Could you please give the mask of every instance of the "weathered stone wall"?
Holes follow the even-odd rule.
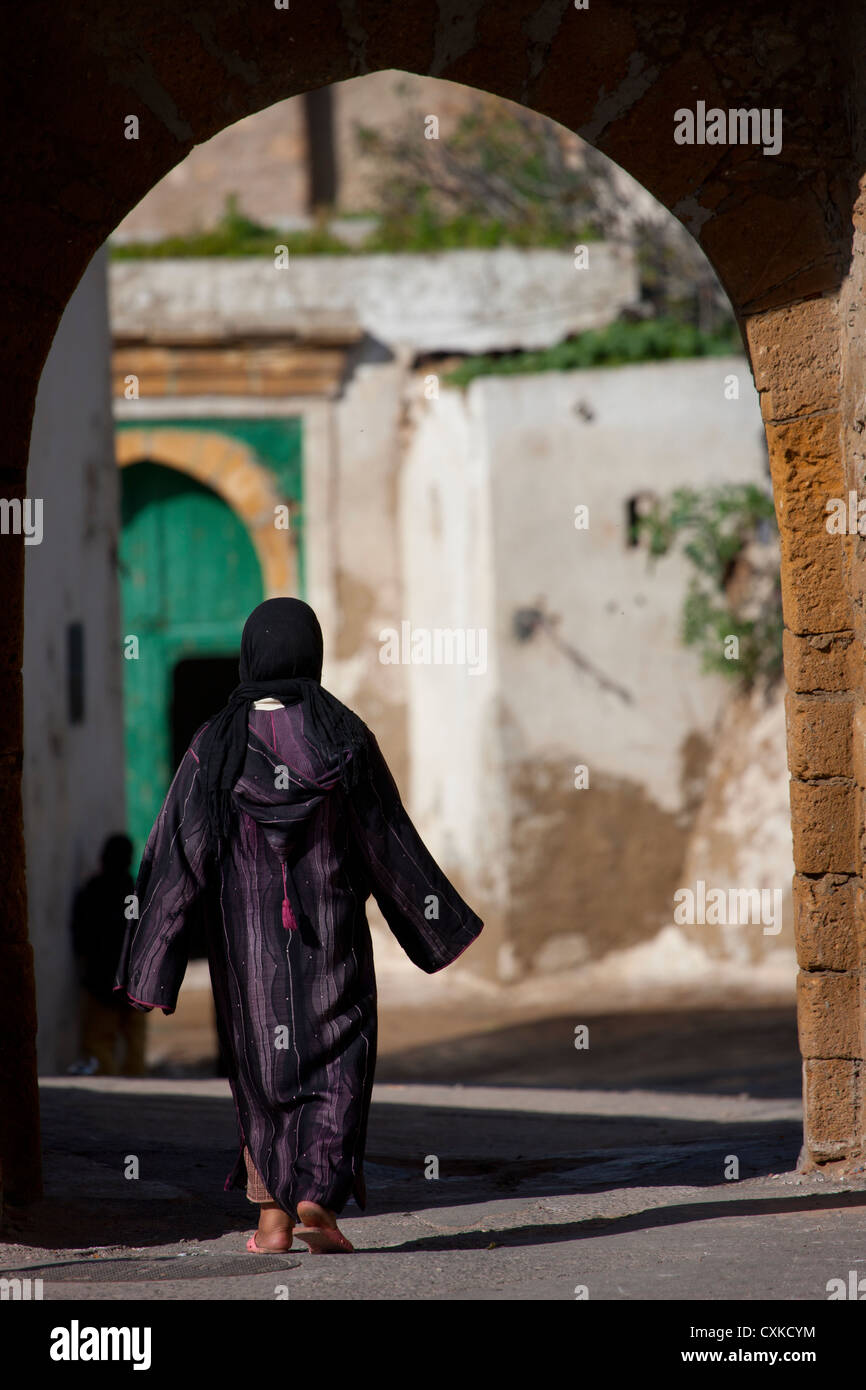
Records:
[[[241,212],[264,225],[290,226],[304,221],[309,209],[308,144],[302,99],[298,96],[241,119],[192,152],[189,157],[166,174],[122,221],[116,232],[119,241],[153,241],[169,236],[193,234],[213,228],[225,212],[227,199],[235,194]]]
[[[291,257],[287,269],[279,269],[266,257],[114,261],[110,271],[112,325],[116,338],[163,343],[273,337],[320,343],[357,341],[364,335],[391,351],[476,353],[550,347],[570,335],[608,323],[638,299],[638,274],[632,249],[597,242],[591,245],[589,269],[576,273],[571,250],[503,248],[433,253]]]
[[[407,388],[410,424],[401,481],[406,616],[416,626],[488,627],[487,667],[476,674],[424,666],[409,669],[412,784],[426,834],[464,875],[473,900],[482,898],[501,930],[494,961],[496,979],[513,981],[531,971],[577,966],[650,940],[670,921],[722,711],[731,696],[727,681],[701,673],[699,655],[681,644],[682,611],[691,571],[681,553],[651,564],[645,548],[629,545],[629,500],[647,489],[662,499],[679,486],[710,489],[725,483],[769,484],[760,412],[745,360],[733,357],[592,370],[481,377],[464,392],[442,385],[437,396],[425,397],[426,376],[418,372]],[[515,632],[516,616],[535,608],[545,621],[522,641]],[[576,505],[588,507],[588,529],[575,529]],[[576,766],[586,766],[589,788],[575,788]],[[740,397],[728,400],[725,384],[738,377]],[[758,954],[772,943],[758,932]]]
[[[852,723],[859,701],[857,690],[862,662],[845,570],[853,538],[828,533],[827,502],[847,496],[840,415],[841,373],[839,302],[829,294],[755,317],[748,322],[749,341],[767,434],[781,535],[786,678],[788,682],[788,739],[795,868],[794,892],[797,925],[799,1021],[807,1104],[805,1144],[810,1161],[837,1159],[858,1151],[861,1139],[860,953],[856,933],[844,927],[854,917],[862,864],[860,796],[852,758]]]
[[[704,953],[710,979],[719,963],[739,967],[743,984],[784,981],[792,993],[796,977],[795,928],[792,894],[793,864],[787,765],[784,682],[758,687],[730,698],[717,727],[704,769],[703,795],[690,832],[680,886],[696,893],[699,881],[709,889],[764,895],[736,914],[729,911],[729,896],[721,920],[675,922],[684,942]]]
[[[118,241],[149,240],[211,229],[223,214],[227,198],[234,193],[244,214],[266,225],[289,228],[306,224],[312,214],[309,137],[302,97],[292,97],[240,121],[215,135],[163,178],[122,221],[116,231]],[[334,208],[346,213],[369,213],[376,205],[375,178],[380,171],[380,161],[364,152],[357,138],[357,125],[373,128],[389,139],[406,131],[408,110],[436,114],[441,138],[447,140],[462,112],[478,100],[478,94],[460,85],[404,72],[383,71],[331,86],[333,155],[335,162]]]

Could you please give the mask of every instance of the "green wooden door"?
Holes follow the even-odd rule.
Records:
[[[249,535],[240,519],[217,494],[182,472],[145,462],[121,470],[122,521],[120,551],[122,619],[126,655],[130,636],[137,638],[138,658],[124,659],[124,705],[128,830],[140,855],[174,772],[172,749],[172,692],[176,666],[195,658],[238,658],[243,621],[263,597],[260,567]],[[211,708],[206,689],[202,721],[222,705],[227,691],[214,687]],[[202,671],[215,669],[203,663]]]

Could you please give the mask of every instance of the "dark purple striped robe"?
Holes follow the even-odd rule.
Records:
[[[246,764],[234,791],[233,834],[221,865],[208,852],[203,781],[196,749],[203,727],[197,732],[177,772],[146,845],[136,887],[140,917],[128,926],[115,985],[139,1008],[173,1012],[188,959],[189,931],[197,912],[204,922],[218,1026],[239,1120],[239,1157],[225,1187],[245,1185],[244,1142],[275,1201],[291,1214],[304,1198],[339,1212],[352,1194],[364,1208],[363,1158],[376,1055],[376,988],[365,900],[372,893],[393,933],[414,963],[430,974],[448,965],[476,939],[483,924],[439,869],[410,821],[374,736],[370,735],[369,773],[349,797],[303,733],[300,704],[272,710],[251,708]]]

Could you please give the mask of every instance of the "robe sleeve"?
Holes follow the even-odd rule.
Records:
[[[348,799],[355,839],[364,862],[373,895],[392,933],[413,962],[427,973],[435,973],[454,961],[479,935],[484,924],[446,877],[419,836],[403,805],[398,790],[373,733],[369,735],[369,773]]]
[[[159,1006],[166,1014],[173,1013],[188,961],[193,911],[206,886],[206,863],[208,855],[207,818],[199,762],[195,749],[197,733],[180,764],[146,844],[135,887],[139,916],[128,923],[115,981],[114,992],[124,991],[130,1004],[143,1012]]]

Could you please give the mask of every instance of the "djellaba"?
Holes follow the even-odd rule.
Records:
[[[392,933],[414,963],[429,974],[445,968],[474,942],[484,926],[433,859],[413,825],[371,729],[321,685],[323,638],[314,610],[297,598],[275,598],[258,605],[243,627],[238,685],[224,708],[195,732],[147,841],[136,884],[138,916],[128,924],[115,982],[137,1009],[174,1011],[189,955],[189,941],[196,915],[203,919],[218,1029],[237,1112],[240,1153],[225,1188],[242,1187],[259,1207],[259,1226],[246,1243],[250,1252],[287,1250],[298,1237],[316,1254],[352,1250],[336,1221],[350,1197],[365,1208],[364,1153],[376,1058],[376,988],[366,902],[372,893]]]

